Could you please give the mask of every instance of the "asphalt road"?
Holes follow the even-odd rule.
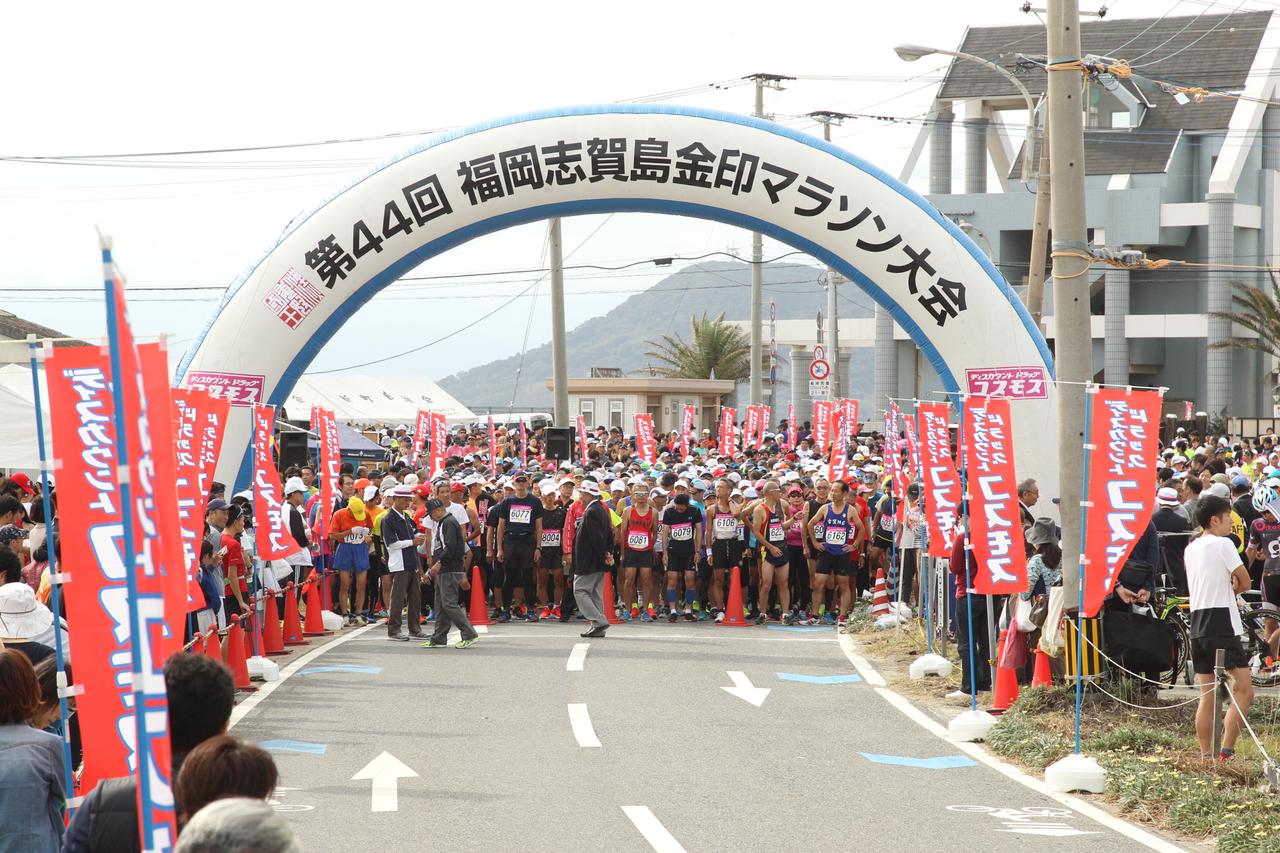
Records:
[[[431,650],[387,641],[381,625],[344,639],[282,681],[238,722],[233,734],[272,748],[282,776],[277,808],[288,813],[308,851],[376,849],[570,851],[696,851],[762,849],[988,851],[1126,851],[1150,849],[979,762],[910,719],[855,674],[832,629],[793,631],[694,624],[620,625],[570,658],[581,640],[579,624],[496,625],[470,650]],[[760,706],[720,688],[735,685],[731,671],[769,692]],[[387,769],[418,774],[391,781]],[[784,680],[779,673],[835,683]]]

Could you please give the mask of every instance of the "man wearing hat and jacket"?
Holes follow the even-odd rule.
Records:
[[[447,636],[450,628],[456,625],[462,634],[455,648],[464,649],[476,642],[478,636],[459,600],[459,590],[468,588],[463,560],[466,553],[465,536],[457,519],[450,514],[444,502],[437,498],[432,498],[426,502],[427,513],[435,525],[431,546],[431,560],[428,575],[434,583],[435,628],[431,638],[420,646],[424,648],[438,648],[447,645]]]
[[[590,621],[590,628],[580,636],[594,638],[604,638],[608,625],[603,608],[613,606],[613,602],[604,602],[603,597],[604,574],[613,563],[614,535],[610,513],[601,502],[599,485],[594,480],[584,480],[578,489],[586,495],[587,504],[575,536],[572,554],[575,599],[578,610]]]
[[[421,587],[418,581],[418,560],[416,552],[409,549],[425,544],[426,536],[417,531],[407,512],[413,493],[412,487],[398,485],[388,493],[390,505],[380,519],[382,541],[386,551],[387,570],[392,578],[388,619],[388,640],[408,641],[410,637],[422,637],[421,624]],[[409,634],[401,633],[401,617],[407,603]]]
[[[1179,595],[1186,595],[1188,590],[1183,553],[1191,538],[1192,527],[1179,500],[1177,489],[1165,487],[1158,490],[1156,498],[1156,509],[1152,517],[1152,523],[1157,531],[1166,584],[1177,588]]]

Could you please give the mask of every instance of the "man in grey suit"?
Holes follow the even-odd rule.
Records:
[[[590,622],[590,628],[580,636],[592,638],[604,638],[608,624],[604,611],[605,606],[612,607],[614,602],[603,602],[603,587],[605,574],[614,563],[613,550],[614,537],[610,512],[599,500],[599,484],[588,478],[579,485],[580,500],[587,504],[574,541],[572,560],[575,599],[579,610]]]
[[[431,498],[426,505],[427,512],[436,525],[432,541],[432,550],[429,574],[434,583],[436,623],[432,637],[420,647],[435,648],[446,646],[449,629],[456,625],[462,634],[455,648],[464,649],[476,642],[478,636],[465,611],[459,603],[459,589],[469,589],[463,561],[467,548],[460,524],[448,511],[442,500]]]

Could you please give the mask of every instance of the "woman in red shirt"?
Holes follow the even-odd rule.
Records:
[[[240,542],[240,535],[244,532],[245,518],[240,507],[233,504],[228,510],[228,519],[221,536],[221,548],[224,553],[223,568],[225,577],[224,588],[224,599],[225,611],[228,616],[244,614],[248,609],[245,597],[248,593],[247,574],[243,549]]]

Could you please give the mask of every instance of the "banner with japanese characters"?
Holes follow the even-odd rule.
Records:
[[[760,427],[761,406],[749,405],[747,408],[745,421],[743,429],[743,449],[755,448]]]
[[[254,406],[255,429],[254,450],[254,507],[257,553],[258,558],[264,560],[281,559],[298,550],[299,546],[289,530],[280,475],[272,455],[271,444],[275,414],[272,406]]]
[[[1194,402],[1189,400],[1184,402],[1184,420],[1191,421],[1194,417]]]
[[[902,423],[908,450],[907,469],[910,480],[917,481],[921,480],[920,449],[915,419],[905,413],[902,418]]]
[[[201,408],[204,415],[200,431],[199,479],[198,484],[206,504],[215,479],[215,471],[218,464],[226,433],[231,403],[226,399],[210,395]],[[204,514],[202,510],[200,519],[203,526]]]
[[[331,521],[335,503],[340,492],[341,471],[341,453],[340,438],[336,416],[332,410],[317,407],[313,423],[317,425],[317,430],[319,441],[319,467],[318,474],[320,494],[320,518],[321,530],[327,534],[331,526]]]
[[[931,368],[962,386],[971,370],[1010,369],[1037,392],[1018,402],[1017,413],[1028,437],[1040,436],[1033,455],[1056,460],[1055,389],[1046,383],[1052,357],[1025,309],[980,248],[915,192],[857,156],[768,123],[713,111],[649,104],[611,104],[598,107],[569,107],[490,121],[434,138],[350,185],[285,233],[227,297],[211,324],[194,341],[178,372],[243,383],[237,399],[278,400],[297,363],[390,277],[386,272],[409,260],[423,261],[468,235],[492,232],[555,204],[563,213],[639,209],[757,223],[785,241],[818,251],[841,273],[862,277],[912,333]],[[225,466],[238,466],[251,441],[250,409],[237,406]],[[1023,476],[1048,477],[1054,465],[1044,462],[1045,472],[1020,465]]]
[[[928,556],[936,558],[949,558],[956,537],[962,497],[961,482],[951,454],[951,439],[949,425],[949,405],[944,402],[919,402],[917,406],[919,422],[922,499],[928,534]]]
[[[589,465],[586,428],[583,416],[579,414],[576,418],[576,429],[579,449],[580,463],[585,468]]]
[[[634,415],[635,423],[636,448],[639,458],[651,464],[657,463],[657,444],[652,416],[646,413]]]
[[[844,417],[843,408],[837,406],[832,409],[831,433],[834,437],[831,443],[831,452],[829,462],[829,474],[828,478],[830,482],[845,480],[848,474],[848,445],[846,439],[847,431],[844,427]]]
[[[522,468],[528,465],[528,434],[524,420],[522,417],[519,421],[519,445],[520,463]]]
[[[846,444],[851,446],[855,444],[858,426],[858,400],[845,398],[840,401],[840,405],[843,418],[843,425]]]
[[[814,450],[820,455],[824,455],[828,453],[831,441],[830,425],[833,408],[833,401],[825,400],[814,401],[812,440]]]
[[[417,468],[423,451],[429,438],[431,422],[431,413],[426,410],[419,409],[416,414],[413,436],[412,451],[412,467]]]
[[[443,474],[446,466],[446,456],[449,440],[446,416],[443,412],[431,412],[431,421],[430,479],[435,479]],[[491,459],[490,464],[494,465]]]
[[[759,426],[759,433],[755,442],[755,448],[758,450],[763,447],[768,438],[768,433],[770,426],[772,410],[770,406],[763,404],[760,408],[761,412]]]
[[[491,414],[488,418],[488,454],[491,465],[496,466],[500,458],[504,455],[499,451],[495,424]]]
[[[74,680],[82,690],[76,699],[84,757],[81,790],[87,792],[101,779],[130,774],[134,740],[129,670],[131,657],[127,578],[122,550],[123,531],[114,409],[109,356],[98,347],[55,348],[44,363],[50,410],[62,414],[50,420],[53,456],[61,462],[56,475],[59,517],[60,569],[65,579],[61,589],[71,644],[75,651]]]
[[[795,414],[794,403],[790,402],[788,404],[787,424],[785,450],[794,450],[797,444],[798,428],[795,419]]]
[[[1150,521],[1154,507],[1157,483],[1152,464],[1158,456],[1162,398],[1159,391],[1088,387],[1087,392],[1087,451],[1084,563],[1082,574],[1084,586],[1084,616],[1091,617],[1096,615],[1103,601],[1115,586],[1118,574]]]
[[[979,594],[1007,594],[1027,591],[1026,555],[1016,484],[1011,423],[1010,403],[1007,399],[969,396],[964,403],[964,452],[969,500],[969,541],[979,568],[974,580],[974,587]]]
[[[718,452],[723,456],[732,457],[737,453],[736,438],[736,410],[731,408],[723,408],[721,412],[718,440]]]
[[[188,576],[187,611],[202,609],[205,605],[197,575],[200,547],[205,528],[205,508],[208,494],[200,487],[201,473],[200,455],[203,438],[202,427],[206,418],[206,410],[212,399],[206,391],[199,389],[172,389],[173,410],[176,504],[184,566]]]
[[[682,411],[681,430],[681,457],[682,461],[688,461],[690,457],[690,449],[691,437],[693,432],[696,412],[694,406],[689,404],[685,404]]]

